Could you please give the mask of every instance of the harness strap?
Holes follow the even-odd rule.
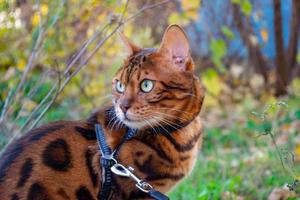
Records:
[[[96,124],[95,127],[97,140],[99,145],[101,154],[101,158],[100,162],[102,167],[102,184],[101,191],[98,196],[98,200],[108,200],[112,198],[112,193],[111,188],[113,179],[113,175],[110,169],[115,163],[111,156],[111,150],[109,146],[107,145],[105,136],[102,128],[100,124]]]
[[[139,179],[126,168],[118,163],[115,158],[118,154],[122,144],[129,140],[133,138],[137,132],[137,130],[128,128],[126,133],[121,140],[122,141],[118,144],[113,152],[112,151],[106,142],[105,135],[102,128],[100,124],[96,124],[95,127],[97,140],[99,145],[101,154],[101,158],[100,162],[102,167],[102,186],[101,191],[98,195],[98,200],[108,200],[112,199],[113,195],[112,185],[113,181],[113,173],[112,168],[116,168],[116,165],[123,167],[125,171],[127,170],[129,174],[126,174],[127,177],[132,177],[138,182],[136,185],[139,189],[147,193],[151,197],[157,200],[168,200],[169,198],[163,194],[156,190],[149,184]],[[121,174],[114,172],[117,174],[123,176],[121,170]],[[116,172],[120,169],[115,169]]]
[[[113,153],[112,152],[113,156],[113,157],[117,157],[117,156],[122,145],[124,143],[134,137],[137,131],[136,129],[128,129],[126,133],[123,137],[121,141],[116,147]]]
[[[101,200],[108,200],[112,198],[113,193],[111,189],[113,180],[113,174],[111,170],[112,166],[117,163],[115,159],[115,158],[118,154],[122,144],[127,141],[131,139],[135,135],[136,131],[135,129],[128,129],[126,133],[123,137],[121,141],[113,152],[106,142],[106,140],[104,132],[100,124],[96,124],[95,127],[97,140],[100,148],[101,156],[100,162],[102,167],[102,186],[101,191],[98,197]]]

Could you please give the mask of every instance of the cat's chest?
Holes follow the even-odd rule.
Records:
[[[165,192],[169,190],[187,175],[191,172],[196,162],[197,156],[202,139],[201,124],[191,124],[180,131],[167,135],[158,135],[160,134],[137,137],[125,143],[121,149],[118,160],[125,166],[130,166],[134,168],[134,173],[139,177],[150,182],[160,189],[160,191]],[[130,184],[130,181],[123,180],[119,180],[121,185],[127,185],[129,192],[135,186]]]

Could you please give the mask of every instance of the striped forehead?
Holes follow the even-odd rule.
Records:
[[[147,60],[150,54],[154,52],[156,50],[154,49],[143,49],[143,50],[136,54],[130,57],[127,65],[123,67],[123,71],[122,71],[120,79],[124,84],[128,84],[128,83],[131,79],[134,73],[137,72],[138,78],[140,75],[140,71],[143,65]]]

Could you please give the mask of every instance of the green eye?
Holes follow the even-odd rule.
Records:
[[[122,93],[125,91],[125,87],[124,84],[122,84],[118,79],[116,83],[116,88],[117,92]]]
[[[145,79],[145,80],[142,81],[140,87],[143,92],[147,93],[151,91],[153,89],[155,81],[154,83],[154,81]]]

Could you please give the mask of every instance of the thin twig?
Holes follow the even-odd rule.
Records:
[[[97,45],[92,52],[88,55],[86,59],[80,63],[80,64],[75,70],[73,73],[66,77],[66,80],[62,83],[61,87],[57,90],[58,94],[54,96],[58,96],[73,77],[82,69],[95,54],[104,43],[112,36],[113,36],[116,31],[122,26],[126,23],[138,16],[141,12],[141,10],[144,11],[155,7],[160,6],[170,1],[170,0],[167,1],[165,1],[151,5],[147,6],[143,8],[135,14],[130,17],[126,20],[124,22],[120,21],[110,34],[103,39],[99,41]],[[73,61],[68,65],[67,70],[64,72],[66,76],[67,75],[69,71],[76,62],[80,57],[83,54],[80,52],[85,52],[80,50],[79,56],[76,56],[74,63]],[[102,35],[111,24],[106,25],[101,31],[97,32],[92,39],[92,40],[87,41],[88,45],[102,33]],[[22,126],[21,130],[25,128],[28,124],[28,122],[30,122],[33,115],[31,115],[24,125],[25,126]],[[128,6],[129,0],[126,2],[126,6],[122,14],[123,17],[125,15],[125,10]],[[46,99],[55,91],[54,89],[50,91],[46,97]],[[38,110],[45,101],[38,105],[37,109],[34,110],[34,112]],[[56,98],[52,100],[48,103],[52,105]],[[50,106],[46,106],[46,110],[47,110],[51,107]],[[84,48],[87,48],[87,45],[84,45]],[[54,88],[58,87],[57,86],[56,84],[53,88]],[[122,17],[121,17],[122,20],[124,18]],[[42,117],[38,117],[39,119]]]
[[[110,37],[114,35],[117,30],[122,26],[135,18],[140,15],[143,11],[157,7],[167,3],[172,0],[169,0],[154,4],[145,6],[136,13],[124,20],[125,13],[128,6],[129,0],[126,3],[125,8],[122,14],[121,20],[118,22],[116,27],[105,37],[101,39],[93,50],[87,57],[86,59],[79,64],[76,68],[74,72],[70,74],[68,73],[64,73],[66,79],[64,80],[62,84],[58,84],[63,80],[60,80],[54,84],[54,85],[43,100],[37,105],[30,115],[27,119],[28,119],[24,124],[19,131],[24,131],[31,121],[35,114],[39,109],[45,105],[43,111],[39,114],[34,122],[30,124],[30,129],[34,127],[40,120],[51,106],[52,106],[56,99],[66,86],[69,82],[89,61],[96,53],[99,49]],[[91,38],[85,43],[76,56],[67,66],[65,72],[69,72],[72,67],[76,62],[83,54],[85,50],[97,37],[104,34],[107,30],[111,24],[108,25],[98,32]],[[45,104],[48,100],[51,95],[55,92],[55,94],[47,104]]]
[[[20,108],[16,117],[14,120],[16,123],[20,117],[25,105],[25,99],[31,99],[41,87],[42,83],[46,80],[45,79],[47,76],[49,72],[49,70],[48,70],[42,74],[39,78],[34,85],[35,86],[31,89],[30,90],[27,97],[22,98],[20,104],[21,104],[21,108]]]
[[[58,92],[57,91],[51,100],[45,108],[39,115],[35,121],[33,122],[29,129],[31,129],[36,126],[36,125],[48,110],[52,104],[53,104],[60,93]],[[58,68],[58,66],[56,70],[58,77],[58,86],[62,85],[61,84],[61,80],[62,81],[60,72]]]
[[[100,35],[102,35],[105,30],[111,26],[111,23],[107,23],[103,28],[95,32],[92,37],[88,39],[80,49],[78,53],[77,53],[75,58],[69,63],[68,64],[64,72],[65,77],[70,70],[83,54],[90,44],[96,40]]]
[[[24,71],[22,74],[21,78],[15,90],[12,88],[9,93],[10,95],[6,98],[3,109],[2,110],[0,118],[0,122],[2,122],[6,116],[9,106],[12,106],[17,94],[22,88],[23,87],[27,77],[33,66],[34,62],[39,54],[46,34],[50,27],[54,25],[57,21],[53,22],[48,28],[44,30],[41,17],[41,13],[40,4],[39,0],[37,0],[37,2],[39,9],[39,19],[40,17],[39,24],[39,33],[34,45],[33,49],[30,55]],[[64,0],[62,1],[61,2],[61,6],[58,12],[57,11],[57,16],[65,2],[65,0]]]

